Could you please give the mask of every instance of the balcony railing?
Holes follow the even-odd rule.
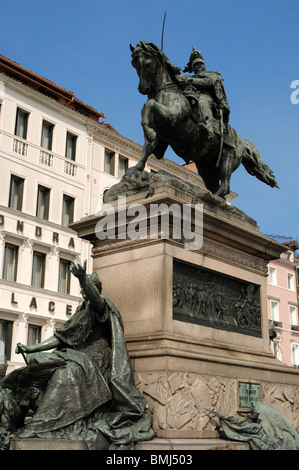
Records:
[[[53,162],[54,158],[53,154],[51,154],[45,151],[41,150],[40,153],[40,163],[41,163],[47,166],[52,167],[53,167]]]
[[[14,138],[13,143],[13,151],[21,155],[26,156],[27,156],[28,144],[25,142],[24,142],[21,140]]]
[[[64,169],[65,173],[72,176],[76,177],[77,175],[77,165],[71,161],[65,160]]]
[[[1,130],[0,132],[1,144],[1,149],[18,156],[22,158],[26,157],[26,162],[31,162],[36,165],[40,165],[45,168],[59,174],[65,175],[73,179],[74,178],[79,182],[83,182],[85,178],[85,170],[84,165],[66,158],[63,156],[50,151],[16,136],[5,131]]]

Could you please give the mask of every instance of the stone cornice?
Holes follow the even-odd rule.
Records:
[[[117,132],[111,130],[103,124],[94,121],[86,116],[75,110],[74,110],[44,94],[39,91],[35,90],[27,85],[8,76],[0,72],[0,77],[3,82],[13,90],[19,93],[23,93],[23,94],[48,107],[60,114],[62,114],[76,121],[81,125],[85,127],[89,125],[92,125],[100,127],[111,133],[113,135],[117,135]]]
[[[199,252],[206,251],[218,258],[226,257],[237,264],[246,264],[250,269],[261,271],[264,275],[268,274],[266,264],[271,260],[278,258],[284,249],[281,244],[261,234],[258,228],[235,214],[231,214],[227,211],[210,205],[203,208],[203,245]],[[101,218],[100,216],[91,216],[82,219],[70,226],[77,232],[79,237],[91,241],[98,256],[101,252],[105,253],[134,248],[148,244],[163,242],[182,245],[185,240],[152,239],[148,236],[143,239],[134,240],[126,239],[99,240],[96,234],[96,225]],[[166,186],[161,186],[153,196],[149,198],[143,193],[127,198],[127,206],[135,203],[143,205],[147,211],[148,223],[150,223],[150,204],[165,204],[169,206],[173,204],[190,204],[194,211],[194,204],[192,204],[192,198]],[[117,200],[110,204],[117,210]],[[225,255],[223,251],[223,246],[228,248]]]

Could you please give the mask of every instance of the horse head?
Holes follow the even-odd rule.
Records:
[[[140,94],[153,95],[155,88],[157,92],[163,81],[176,82],[178,76],[180,75],[181,69],[173,65],[169,60],[165,53],[157,47],[154,43],[145,41],[140,41],[135,48],[131,44],[130,47],[132,54],[132,65],[136,70],[140,80],[138,88]]]
[[[140,41],[135,48],[131,44],[130,47],[132,54],[132,65],[136,70],[139,77],[139,81],[138,90],[141,94],[145,95],[149,95],[154,86],[155,82],[155,76],[158,62],[157,61],[157,57],[155,53],[158,49],[154,44]]]

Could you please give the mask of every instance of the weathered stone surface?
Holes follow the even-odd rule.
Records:
[[[218,439],[163,439],[157,438],[150,441],[139,443],[135,446],[135,450],[157,451],[160,450],[180,450],[178,451],[187,450],[191,451],[204,450],[250,450],[249,446],[247,443]]]
[[[54,450],[87,450],[87,447],[84,441],[79,441],[64,439],[40,439],[36,438],[26,439],[20,439],[16,438],[11,440],[10,446],[10,450],[22,450],[20,451],[29,450],[47,450],[45,451]]]

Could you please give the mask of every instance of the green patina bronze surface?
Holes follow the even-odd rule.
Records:
[[[151,42],[140,41],[135,48],[131,44],[132,60],[132,65],[136,69],[139,79],[138,89],[141,94],[147,95],[148,99],[141,110],[143,131],[145,140],[141,159],[135,167],[129,168],[127,174],[134,172],[143,171],[149,156],[153,154],[157,159],[162,159],[169,145],[175,153],[187,163],[193,161],[208,190],[217,196],[224,198],[230,191],[230,180],[232,174],[242,163],[247,172],[272,187],[278,187],[273,172],[263,161],[257,149],[253,143],[240,137],[234,129],[228,124],[230,109],[224,88],[222,76],[217,72],[207,71],[202,55],[197,49],[193,48],[188,64],[184,71],[194,75],[188,75],[181,73],[181,69],[173,65],[164,52]]]
[[[224,414],[213,410],[208,410],[219,418],[222,432],[225,438],[230,440],[248,442],[252,450],[299,450],[299,434],[284,417],[276,410],[272,407],[264,403],[258,402],[252,408],[252,410],[247,418],[242,419]]]
[[[101,295],[101,284],[96,274],[86,275],[85,266],[72,264],[72,273],[79,279],[84,300],[75,313],[64,325],[55,331],[54,336],[34,346],[18,345],[16,351],[31,355],[28,366],[14,371],[3,378],[0,383],[0,448],[7,450],[11,437],[29,438],[54,438],[84,440],[90,450],[130,448],[135,442],[153,437],[151,416],[146,410],[145,398],[135,388],[132,370],[125,343],[122,320],[119,312],[110,300]],[[33,413],[32,419],[24,426],[25,416],[30,409]],[[47,351],[54,348],[52,352]]]

